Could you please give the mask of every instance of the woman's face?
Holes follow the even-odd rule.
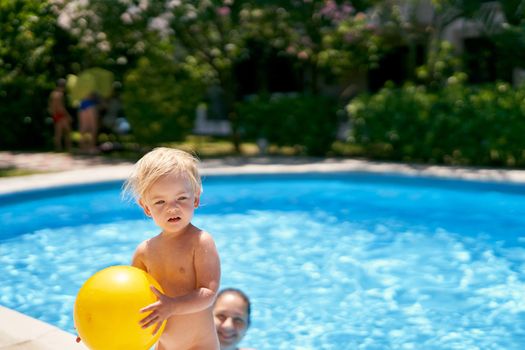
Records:
[[[237,344],[242,340],[246,332],[248,325],[247,305],[243,298],[236,294],[226,292],[219,297],[216,302],[213,310],[216,328],[221,347],[221,350],[235,349]]]

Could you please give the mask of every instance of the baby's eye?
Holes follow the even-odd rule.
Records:
[[[159,200],[154,203],[156,205],[164,204],[164,200]]]
[[[217,314],[214,316],[222,322],[226,319],[226,316],[222,314]]]
[[[181,201],[183,200],[186,200],[188,198],[184,196],[182,196],[177,199]]]

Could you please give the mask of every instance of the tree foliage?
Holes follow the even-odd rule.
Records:
[[[232,125],[232,138],[238,149],[240,142],[238,114],[235,107],[238,98],[234,66],[251,55],[248,42],[263,43],[263,60],[270,50],[284,56],[291,57],[302,70],[307,72],[308,90],[315,94],[319,94],[319,76],[329,73],[336,76],[352,68],[363,67],[376,58],[379,45],[377,38],[364,10],[376,1],[358,1],[358,10],[348,0],[306,1],[235,1],[231,0],[143,1],[121,1],[111,5],[101,0],[87,2],[72,1],[62,15],[62,20],[72,33],[77,35],[92,57],[97,57],[101,63],[106,65],[125,61],[129,70],[133,67],[133,56],[148,56],[148,49],[159,41],[166,41],[173,49],[173,61],[191,76],[209,85],[219,86],[223,94],[226,113]]]
[[[42,141],[42,137],[27,137],[22,130],[49,130],[49,125],[44,125],[47,96],[57,78],[98,65],[114,72],[117,79],[124,81],[125,96],[138,111],[136,125],[146,125],[145,115],[149,109],[151,117],[182,123],[180,130],[188,130],[192,117],[189,111],[210,85],[220,88],[233,130],[233,142],[239,146],[241,133],[238,107],[241,101],[235,67],[257,55],[257,61],[268,62],[276,56],[286,58],[301,75],[300,92],[320,96],[326,82],[337,85],[354,73],[377,66],[383,54],[401,45],[409,48],[408,62],[412,68],[408,78],[436,89],[446,86],[449,77],[462,69],[461,60],[450,44],[442,42],[444,29],[456,20],[465,18],[474,23],[502,54],[498,63],[513,67],[522,66],[525,61],[525,6],[521,0],[486,2],[471,0],[252,0],[245,1],[225,0],[78,0],[62,1],[10,0],[0,2],[0,109],[5,117],[3,131],[15,120],[11,127],[20,130],[2,137],[2,146],[24,139]],[[418,67],[414,55],[419,44],[427,48],[424,64]],[[422,6],[431,6],[431,17],[423,20],[419,15]],[[183,100],[172,109],[167,101],[175,98]],[[263,83],[255,93],[262,97],[267,92]],[[141,81],[150,88],[149,93],[140,86]],[[187,97],[180,86],[191,90]]]
[[[0,116],[0,148],[19,147],[35,147],[44,144],[49,133],[49,128],[46,123],[47,95],[53,86],[53,82],[66,70],[67,62],[63,57],[56,57],[55,53],[60,45],[68,42],[69,36],[60,29],[56,23],[57,7],[46,1],[12,0],[8,1],[0,1]]]
[[[194,79],[184,70],[180,69],[170,57],[160,51],[155,54],[140,58],[135,67],[128,72],[124,80],[125,89],[123,96],[123,101],[126,108],[126,114],[133,128],[133,133],[138,143],[148,145],[153,145],[164,142],[180,141],[192,131],[195,110],[202,97],[197,91],[204,91],[199,81]]]
[[[513,89],[507,82],[484,86],[469,86],[464,84],[465,77],[459,74],[448,80],[447,87],[439,90],[429,90],[426,86],[409,84],[402,87],[386,86],[376,95],[361,95],[348,106],[354,126],[353,136],[358,143],[364,147],[366,155],[375,158],[457,165],[514,166],[525,167],[525,140],[522,136],[525,131],[523,108],[525,88]]]

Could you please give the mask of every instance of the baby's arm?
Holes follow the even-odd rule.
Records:
[[[177,297],[168,297],[153,287],[152,289],[159,299],[159,301],[142,309],[141,312],[148,312],[152,312],[140,322],[145,329],[155,323],[159,326],[162,321],[172,315],[179,314],[185,314],[198,312],[209,308],[213,305],[220,282],[220,263],[218,254],[212,236],[205,232],[200,232],[200,236],[195,250],[194,265],[196,276],[196,282],[197,288],[187,294]]]
[[[131,265],[140,269],[147,272],[147,269],[143,261],[144,252],[146,247],[146,241],[145,241],[140,244],[139,245],[136,249],[133,256]]]

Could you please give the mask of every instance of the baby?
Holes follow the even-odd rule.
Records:
[[[156,346],[155,350],[219,350],[219,345],[212,311],[220,280],[220,261],[213,239],[210,234],[194,226],[191,222],[195,209],[199,204],[201,189],[201,182],[197,167],[198,161],[191,155],[183,151],[167,148],[157,148],[148,153],[137,162],[133,172],[125,184],[124,192],[131,194],[135,197],[147,216],[150,216],[162,231],[154,237],[146,240],[137,247],[132,260],[132,265],[149,273],[157,280],[164,290],[165,295],[152,286],[152,291],[158,296],[158,301],[139,311],[149,314],[141,320],[142,327],[146,328],[155,325],[154,334],[158,331],[163,321],[167,319],[167,324]]]

